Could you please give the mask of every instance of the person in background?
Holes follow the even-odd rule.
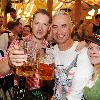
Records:
[[[86,86],[85,85],[83,92],[84,90],[84,94],[85,100],[100,100],[100,29],[98,29],[95,33],[92,38],[88,38],[87,41],[89,42],[88,51],[88,56],[92,65],[93,65],[94,72],[91,80],[89,80]]]
[[[80,25],[78,30],[77,31],[80,37],[80,40],[84,40],[83,39],[88,37],[92,35],[89,34],[90,27],[88,26],[92,23],[91,22],[90,20],[84,20],[82,24]]]
[[[18,21],[14,22],[15,21],[9,21],[7,25],[8,30],[12,33],[12,37],[11,35],[10,40],[13,41],[13,40],[18,38],[18,34],[21,34],[23,30],[22,24]]]
[[[10,11],[10,15],[11,17],[14,21],[18,19],[17,17],[17,13],[15,9],[13,8],[11,8]]]
[[[96,14],[94,17],[93,23],[92,23],[88,26],[89,28],[88,32],[89,30],[89,34],[90,38],[93,34],[94,33],[98,30],[96,29],[100,29],[100,14]]]
[[[93,33],[97,31],[97,29],[100,29],[100,14],[96,14],[95,17],[92,30]]]
[[[0,16],[0,34],[5,31],[4,23],[3,18],[3,16]]]
[[[30,25],[25,25],[23,28],[23,34],[22,32],[23,37],[25,37],[32,34],[32,29]]]
[[[54,46],[54,51],[53,51],[55,62],[55,79],[54,94],[53,96],[54,100],[81,100],[83,95],[83,89],[86,84],[91,77],[92,77],[93,69],[89,61],[87,54],[87,48],[84,48],[78,51],[76,51],[76,48],[79,43],[78,41],[73,41],[73,38],[72,40],[71,35],[73,28],[70,16],[67,14],[62,12],[58,12],[53,16],[52,21],[52,31],[53,37],[56,41],[57,45]]]
[[[15,21],[19,20],[19,21],[22,25],[24,28],[25,22],[25,21],[18,17],[17,14],[16,10],[13,8],[11,8],[10,11],[10,15],[14,22]]]
[[[4,25],[3,16],[0,16],[0,51],[2,51],[4,55],[4,52],[6,48],[4,47],[5,43],[3,43],[7,41],[7,38],[5,41],[5,38],[3,38],[8,36],[8,34],[3,35],[3,33],[5,30],[4,26],[3,23]],[[3,41],[3,42],[2,43],[2,41]],[[2,44],[3,44],[3,45],[2,46]],[[4,50],[4,51],[3,52],[3,50]],[[2,56],[1,55],[1,57],[2,57]]]
[[[18,34],[21,33],[22,29],[22,25],[18,22],[10,21],[7,23],[7,29],[9,30],[4,31],[0,36],[0,49],[4,51],[5,53],[11,43],[14,39],[18,38]]]
[[[79,26],[77,27],[75,26],[74,21],[72,21],[73,29],[71,36],[72,37],[74,41],[80,41],[80,36],[78,32],[77,31],[79,27],[83,22],[83,20],[81,20]]]
[[[20,32],[18,34],[18,38],[22,39],[20,38],[22,38],[22,34],[24,25],[22,21],[21,22],[21,18],[19,18],[15,21],[19,23],[19,30]]]
[[[0,51],[0,52],[2,56],[0,58],[0,100],[3,99],[1,100],[5,100],[7,99],[12,100],[12,98],[15,99],[16,97],[16,95],[12,94],[15,92],[12,90],[15,90],[14,85],[14,79],[15,75],[14,71],[10,68],[8,61],[9,63],[8,58],[9,58],[7,53],[9,46],[12,42],[13,41],[16,39],[17,39],[18,35],[19,32],[20,34],[21,28],[20,24],[21,25],[19,22],[15,22],[11,21],[9,22],[8,22],[7,26],[8,30],[3,33],[0,37],[0,49],[3,49],[1,50]]]

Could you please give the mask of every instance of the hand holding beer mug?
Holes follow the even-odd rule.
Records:
[[[33,45],[34,45],[32,41],[26,41],[20,40],[20,42],[19,47],[16,46],[14,50],[13,49],[12,53],[10,57],[10,61],[11,59],[12,64],[16,66],[16,74],[20,75],[18,76],[32,77],[34,73],[34,61],[33,54],[34,50]]]
[[[38,52],[40,52],[39,63],[38,69],[39,73],[39,76],[41,80],[52,80],[54,77],[54,58],[52,53],[52,49],[50,48],[45,48],[47,49],[42,49]],[[43,53],[44,51],[44,55]],[[41,52],[42,52],[42,53],[41,54]]]

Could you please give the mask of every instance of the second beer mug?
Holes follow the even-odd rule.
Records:
[[[45,48],[47,49],[42,49],[39,51],[40,53],[39,57],[40,55],[39,60],[39,64],[38,68],[39,76],[41,80],[50,80],[54,79],[54,58],[52,53],[52,49],[50,48]],[[44,55],[43,53],[44,51]],[[41,54],[41,52],[42,52],[42,53]]]

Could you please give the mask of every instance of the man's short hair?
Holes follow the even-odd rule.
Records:
[[[33,21],[34,19],[36,14],[41,13],[39,14],[47,15],[49,18],[49,23],[51,23],[51,17],[48,11],[44,9],[37,9],[33,15]]]
[[[12,12],[16,13],[16,11],[13,7],[12,9],[11,7],[10,12]]]
[[[70,15],[62,11],[56,11],[52,18],[52,19],[57,16],[65,15],[68,19],[69,23],[72,23],[72,20]]]
[[[26,25],[23,27],[27,27],[30,28],[30,32],[32,32],[32,29],[30,25]]]
[[[19,25],[19,22],[9,21],[7,24],[7,28],[10,30],[12,30],[14,27]]]

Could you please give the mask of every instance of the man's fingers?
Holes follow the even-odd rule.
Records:
[[[26,59],[11,59],[11,62],[26,62],[28,60]]]
[[[23,65],[24,62],[27,62],[27,55],[19,55],[11,54],[10,56],[10,60],[12,64],[16,66],[20,66]]]
[[[27,55],[19,55],[11,54],[10,57],[11,61],[13,59],[26,59],[27,61]]]
[[[21,66],[25,63],[23,62],[12,62],[13,65],[17,66]]]

